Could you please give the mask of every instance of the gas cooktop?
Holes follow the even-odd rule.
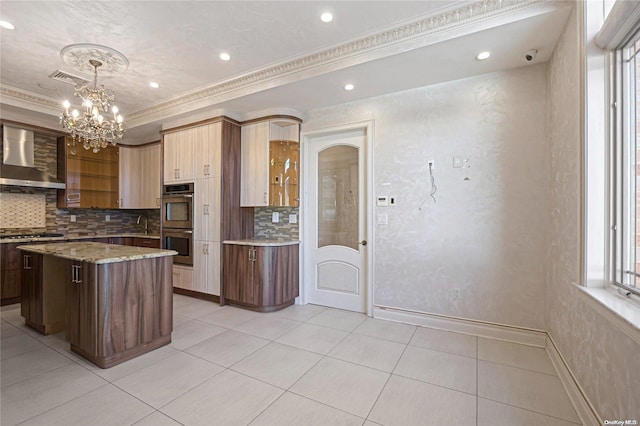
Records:
[[[42,233],[38,234],[27,234],[5,235],[0,235],[0,238],[5,239],[15,239],[44,238],[63,237],[64,235],[65,234],[55,233]]]

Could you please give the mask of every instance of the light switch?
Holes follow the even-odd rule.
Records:
[[[289,222],[290,224],[294,224],[297,223],[297,214],[290,214],[289,217]]]
[[[74,214],[70,215],[70,222],[76,222],[76,215],[72,215]]]
[[[110,220],[110,215],[105,215],[105,222],[109,222]]]
[[[280,219],[279,214],[279,212],[273,212],[272,215],[272,223],[279,223]]]

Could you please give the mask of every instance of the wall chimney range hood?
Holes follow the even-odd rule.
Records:
[[[3,125],[3,160],[0,166],[0,185],[43,188],[64,189],[66,185],[57,179],[34,167],[34,135],[33,131],[20,129]]]

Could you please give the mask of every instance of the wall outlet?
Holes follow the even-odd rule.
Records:
[[[290,214],[289,217],[289,222],[290,224],[294,224],[297,223],[297,214]]]
[[[428,171],[433,170],[435,167],[435,161],[433,160],[429,160],[427,161],[426,170]]]
[[[272,215],[272,223],[279,223],[280,219],[280,217],[279,212],[273,212]]]
[[[70,222],[76,222],[76,215],[72,215],[74,214],[70,215]]]
[[[389,205],[392,206],[396,206],[397,204],[397,198],[394,196],[390,196],[389,199]]]
[[[377,217],[377,224],[380,225],[388,225],[388,215],[386,214],[378,214]]]
[[[108,215],[105,215],[105,222],[110,222],[110,215],[106,214]]]

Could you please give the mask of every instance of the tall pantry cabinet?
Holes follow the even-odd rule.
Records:
[[[193,126],[166,130],[163,136],[163,184],[186,182],[194,182],[193,211],[193,266],[174,265],[174,286],[177,292],[219,301],[222,272],[221,261],[221,240],[248,238],[253,237],[253,209],[240,209],[240,172],[241,132],[239,123],[226,117],[218,117]]]

